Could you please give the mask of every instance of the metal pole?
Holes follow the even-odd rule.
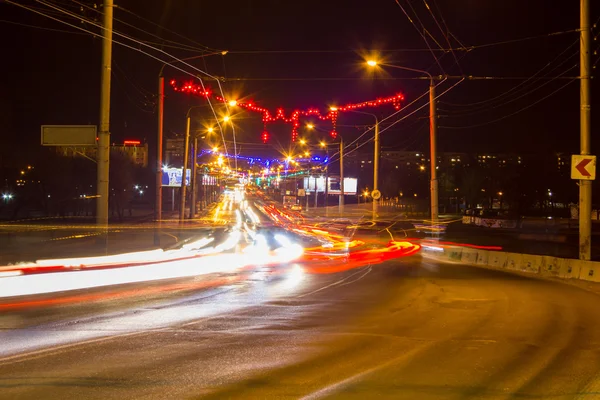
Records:
[[[590,71],[591,32],[589,21],[589,0],[580,0],[580,25],[581,29],[580,42],[580,153],[583,155],[589,155],[591,151],[590,139],[591,135]],[[584,260],[591,260],[591,225],[592,191],[592,180],[579,180],[579,259]]]
[[[437,131],[436,111],[435,92],[435,88],[433,79],[431,79],[430,84],[430,169],[431,167],[430,177],[431,217],[432,225],[436,225],[438,220],[438,192],[437,169],[437,153],[436,149]]]
[[[315,176],[315,188],[314,205],[315,210],[318,206],[318,198],[317,181],[317,176]]]
[[[379,118],[375,117],[375,121],[374,146],[374,168],[373,177],[374,181],[373,186],[374,191],[378,189],[379,162],[380,156],[380,145],[379,124],[378,119]],[[379,200],[373,199],[373,219],[376,219],[378,210]]]
[[[329,160],[329,147],[327,147],[326,150],[327,162],[325,165],[325,180],[324,197],[324,201],[325,213],[327,217],[328,211],[328,207],[327,209],[328,204],[329,184],[329,174],[328,170]]]
[[[161,71],[158,80],[158,120],[157,149],[156,176],[155,211],[155,219],[156,223],[155,244],[160,245],[160,230],[162,218],[162,165],[163,161],[162,157],[163,147],[163,129],[164,107],[164,78]]]
[[[189,140],[191,119],[188,113],[187,119],[185,139],[184,140],[183,162],[182,171],[182,179],[180,193],[180,206],[179,219],[182,224],[185,217],[186,190],[186,174],[188,157],[189,147]]]
[[[190,210],[190,214],[189,218],[194,220],[196,211],[196,198],[197,184],[196,167],[197,155],[198,141],[198,137],[194,137],[194,143],[192,151],[192,157],[191,164],[192,162],[191,171],[191,197]]]
[[[343,159],[344,149],[343,140],[344,139],[340,138],[340,148],[339,152],[340,156],[340,187],[339,204],[339,208],[340,214],[343,213],[344,205],[344,178]]]
[[[113,4],[113,0],[104,0],[103,39],[101,82],[100,107],[100,128],[98,134],[97,173],[97,189],[98,199],[96,203],[96,218],[98,227],[108,228],[109,191],[109,169],[110,147],[110,134],[109,130],[110,116],[111,67],[112,61],[112,46]]]

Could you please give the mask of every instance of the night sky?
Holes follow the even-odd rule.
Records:
[[[280,106],[288,110],[317,107],[324,111],[332,104],[352,103],[403,93],[409,103],[427,90],[428,81],[412,79],[420,75],[392,68],[375,75],[366,71],[363,57],[378,53],[387,63],[427,70],[433,74],[502,77],[569,77],[578,76],[578,32],[549,35],[579,28],[578,2],[523,1],[427,0],[441,27],[448,26],[450,46],[422,0],[340,1],[241,0],[229,2],[191,0],[151,1],[130,0],[116,3],[114,30],[150,43],[177,58],[192,57],[215,50],[228,50],[228,55],[209,56],[189,63],[216,76],[226,77],[223,87],[227,97],[249,100],[273,110]],[[11,4],[0,2],[0,34],[3,39],[0,88],[0,124],[4,140],[0,150],[5,159],[24,160],[39,151],[40,124],[98,124],[101,50],[101,40]],[[439,99],[439,150],[470,152],[577,152],[579,143],[579,84],[562,79],[495,79],[464,81]],[[156,80],[162,63],[144,54],[115,44],[113,50],[111,130],[112,142],[119,143],[128,138],[148,141],[153,153],[156,140]],[[383,146],[396,149],[428,149],[427,106],[381,134]],[[186,110],[191,106],[206,104],[202,99],[175,93],[167,87],[165,137],[174,137],[184,132]],[[236,134],[245,155],[266,151],[260,144],[262,125],[259,114],[247,112],[236,115]],[[417,27],[422,23],[443,48],[475,47],[470,51],[436,52],[443,70],[436,63],[424,40],[403,12],[398,3],[411,15]],[[342,113],[338,130],[348,141],[358,136],[371,118]],[[18,3],[97,33],[93,25],[61,13],[40,2],[22,0]],[[95,7],[93,2],[47,1],[87,19],[101,21],[101,15],[85,6]],[[290,125],[271,126],[272,146],[281,149],[289,144]],[[168,62],[173,58],[117,36],[113,37]],[[212,118],[205,108],[193,113],[195,129]],[[592,89],[593,115],[598,115],[600,91],[596,80]],[[190,78],[183,72],[167,66],[165,80]],[[372,110],[382,118],[395,111],[390,106]],[[595,23],[600,15],[599,4],[593,4],[590,22]],[[450,79],[437,88],[440,93],[459,81]],[[329,124],[320,123],[321,137],[326,137]],[[408,106],[399,118],[416,109]],[[593,132],[597,132],[598,121],[593,119]],[[429,37],[429,46],[438,47]],[[593,134],[594,149],[598,135]],[[205,82],[216,91],[214,83]]]

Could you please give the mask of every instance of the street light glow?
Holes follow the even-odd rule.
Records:
[[[212,151],[216,153],[217,151],[218,153],[219,148],[215,146],[216,147],[213,147]]]
[[[231,117],[227,115],[223,117],[223,121],[225,122],[229,122],[231,118],[229,118]]]
[[[305,126],[309,129],[313,129],[314,127],[314,125],[310,123]]]
[[[209,127],[207,130],[208,133],[212,133],[214,132],[214,128],[213,127]]]
[[[300,139],[300,143],[303,145],[307,144],[306,143],[306,140],[302,139]]]
[[[330,106],[330,111],[335,111],[333,112],[338,111],[338,108],[334,106],[332,106],[331,108]]]
[[[378,66],[376,65],[378,64],[377,61],[373,60],[368,60],[367,63],[367,65],[371,66],[372,67]]]
[[[326,145],[326,143],[322,141],[321,143],[320,141],[320,146],[323,147],[327,146]]]
[[[237,105],[237,101],[235,100],[231,100],[228,102],[229,106],[233,107]]]

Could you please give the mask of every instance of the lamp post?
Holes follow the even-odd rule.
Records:
[[[189,142],[190,138],[191,116],[191,112],[193,109],[205,107],[205,105],[198,106],[193,106],[189,108],[186,114],[186,132],[184,142],[184,146],[182,168],[182,176],[181,189],[180,208],[179,217],[180,223],[183,223],[185,216],[186,190],[186,181],[187,163],[189,156]],[[196,151],[197,145],[197,141],[195,138],[194,143],[194,152]],[[193,164],[195,171],[195,164],[196,160],[194,155]],[[191,219],[193,214],[191,214],[194,210],[190,208]],[[192,175],[190,179],[195,179]],[[192,190],[194,189],[192,186]]]
[[[378,117],[374,114],[366,112],[354,110],[348,110],[346,111],[368,115],[372,116],[375,120],[374,131],[374,150],[373,173],[373,191],[379,190],[378,189],[379,163],[380,159],[380,143],[379,126],[379,122]],[[373,199],[372,203],[373,211],[373,219],[376,219],[377,214],[378,210],[379,200]]]
[[[198,136],[195,136],[194,141],[194,145],[192,155],[192,164],[191,187],[191,195],[190,214],[189,218],[194,220],[196,211],[196,201],[198,181],[197,176],[197,166],[196,168],[198,153]],[[214,128],[210,127],[207,129],[207,133],[210,134],[214,132]],[[201,137],[204,138],[204,136]]]
[[[225,55],[229,51],[220,51],[182,59],[178,59],[162,64],[158,76],[158,108],[157,123],[158,127],[157,132],[157,150],[156,173],[155,218],[159,228],[162,220],[162,166],[163,160],[162,156],[163,150],[163,137],[164,115],[164,78],[163,73],[165,67],[179,62],[188,61],[214,55]],[[155,235],[155,244],[160,244],[159,235]],[[185,176],[181,179],[185,180]]]
[[[429,94],[429,103],[430,135],[430,163],[431,167],[430,176],[430,194],[431,216],[432,224],[436,224],[438,220],[438,195],[437,164],[437,137],[436,104],[434,78],[430,73],[424,70],[416,69],[402,66],[387,64],[383,64],[373,60],[370,60],[366,63],[371,67],[376,67],[377,65],[381,65],[385,67],[395,68],[424,74],[430,79]]]

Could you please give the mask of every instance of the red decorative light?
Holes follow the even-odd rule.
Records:
[[[263,143],[267,143],[269,139],[269,134],[267,130],[264,130],[262,134],[262,139]]]
[[[281,121],[292,125],[292,142],[297,139],[301,116],[308,116],[315,117],[323,121],[327,120],[331,121],[332,127],[329,135],[333,138],[337,138],[337,133],[336,128],[339,112],[355,110],[370,107],[378,107],[386,105],[392,105],[396,110],[400,109],[404,96],[400,94],[389,97],[336,107],[332,107],[328,113],[323,115],[317,108],[310,108],[307,110],[295,110],[287,117],[283,108],[278,108],[274,115],[267,109],[256,105],[251,102],[247,103],[236,101],[236,106],[240,107],[246,110],[262,114],[262,120],[265,125],[265,130],[262,135],[263,142],[269,139],[269,135],[266,129],[266,124]],[[191,82],[178,85],[175,80],[170,80],[171,85],[175,91],[185,93],[198,95],[207,98],[212,97],[221,102],[228,103],[230,102],[223,97],[214,95],[210,90]]]
[[[141,141],[137,140],[125,140],[124,143],[124,145],[140,145],[141,143]]]

